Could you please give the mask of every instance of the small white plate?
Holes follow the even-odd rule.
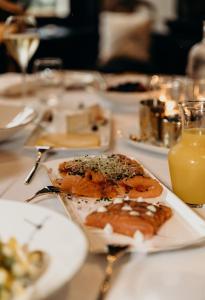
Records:
[[[87,241],[79,227],[70,220],[51,210],[34,205],[30,205],[14,201],[4,200],[0,199],[0,238],[6,241],[11,237],[15,237],[19,243],[28,243],[31,250],[41,250],[48,254],[49,260],[48,268],[45,272],[36,282],[33,286],[34,292],[34,299],[44,299],[56,291],[74,276],[83,263],[85,259],[87,251]],[[38,229],[36,227],[41,224]]]
[[[33,121],[36,116],[36,111],[32,108],[28,106],[21,105],[15,104],[9,103],[11,104],[0,103],[0,141],[6,140],[13,136],[15,134],[20,131],[27,125]]]
[[[163,155],[167,155],[169,151],[169,148],[164,148],[166,147],[159,146],[149,143],[139,142],[131,140],[130,140],[128,136],[127,138],[122,138],[125,142],[131,146],[141,150],[155,153]]]
[[[99,91],[101,97],[105,100],[114,105],[121,105],[125,106],[127,105],[131,106],[136,105],[142,100],[152,99],[156,95],[156,91],[154,92],[150,90],[149,90],[145,92],[123,92],[107,91],[108,86],[113,86],[126,82],[134,82],[138,81],[146,86],[149,86],[148,85],[150,81],[150,77],[146,75],[136,74],[124,74],[116,75],[110,74],[112,75],[107,75],[102,77],[102,81],[104,78],[104,88],[102,88],[100,92]]]
[[[65,125],[63,119],[64,111],[68,114],[79,110],[79,105],[83,105],[86,108],[93,105],[99,103],[95,99],[95,95],[81,93],[71,92],[69,94],[69,100],[72,99],[73,101],[68,102],[67,96],[63,99],[60,104],[62,109],[58,111],[57,110],[58,118],[54,118],[53,122],[48,123],[43,126],[39,126],[35,127],[26,141],[24,146],[28,149],[34,149],[37,143],[37,141],[43,134],[48,133],[57,133],[65,130]],[[101,106],[104,118],[108,121],[103,125],[98,125],[98,131],[92,131],[91,127],[84,130],[81,132],[90,133],[95,133],[99,135],[99,139],[100,141],[99,146],[87,147],[75,147],[77,148],[71,147],[53,147],[53,150],[65,152],[77,152],[84,153],[85,151],[89,153],[98,152],[103,152],[109,148],[110,146],[112,130],[112,115],[110,110],[105,108]],[[53,113],[55,116],[55,109]]]
[[[96,72],[77,71],[68,71],[64,72],[64,84],[67,89],[86,89],[90,87],[97,88],[100,83],[98,80],[98,76]]]

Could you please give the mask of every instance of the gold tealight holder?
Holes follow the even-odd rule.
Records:
[[[162,122],[164,114],[164,108],[162,104],[161,104],[162,102],[158,105],[150,108],[150,115],[151,133],[151,141],[155,142],[153,143],[157,143],[161,142],[162,138]]]
[[[148,140],[158,139],[158,130],[161,113],[164,111],[163,106],[164,106],[162,102],[158,100],[154,100],[150,99],[148,100],[144,100],[140,102],[139,118],[140,122],[140,139],[144,141],[150,141]]]
[[[140,115],[139,113],[140,121],[140,140],[146,141],[160,146],[169,148],[173,146],[177,141],[181,133],[181,123],[178,112],[176,114],[176,106],[173,111],[166,109],[171,107],[165,104],[169,104],[173,105],[173,101],[170,101],[170,103],[157,100],[145,100],[140,102]]]

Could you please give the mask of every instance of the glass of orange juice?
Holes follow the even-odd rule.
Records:
[[[181,138],[177,144],[169,151],[168,157],[169,167],[172,185],[174,193],[185,202],[195,207],[201,207],[205,202],[205,101],[188,101],[179,105],[181,114],[182,126],[182,133]]]

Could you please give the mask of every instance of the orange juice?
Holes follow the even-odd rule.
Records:
[[[173,190],[176,195],[184,201],[189,204],[195,204],[197,205],[205,203],[205,128],[190,128],[184,130],[181,138],[180,142],[173,147],[170,151],[168,156],[169,166],[172,184]]]

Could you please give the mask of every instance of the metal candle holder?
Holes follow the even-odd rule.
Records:
[[[166,115],[165,102],[157,100],[144,100],[140,102],[140,109],[139,113],[140,121],[140,136],[141,140],[150,142],[157,145],[170,148],[176,143],[181,133],[181,124],[179,114],[175,113],[174,115]]]

